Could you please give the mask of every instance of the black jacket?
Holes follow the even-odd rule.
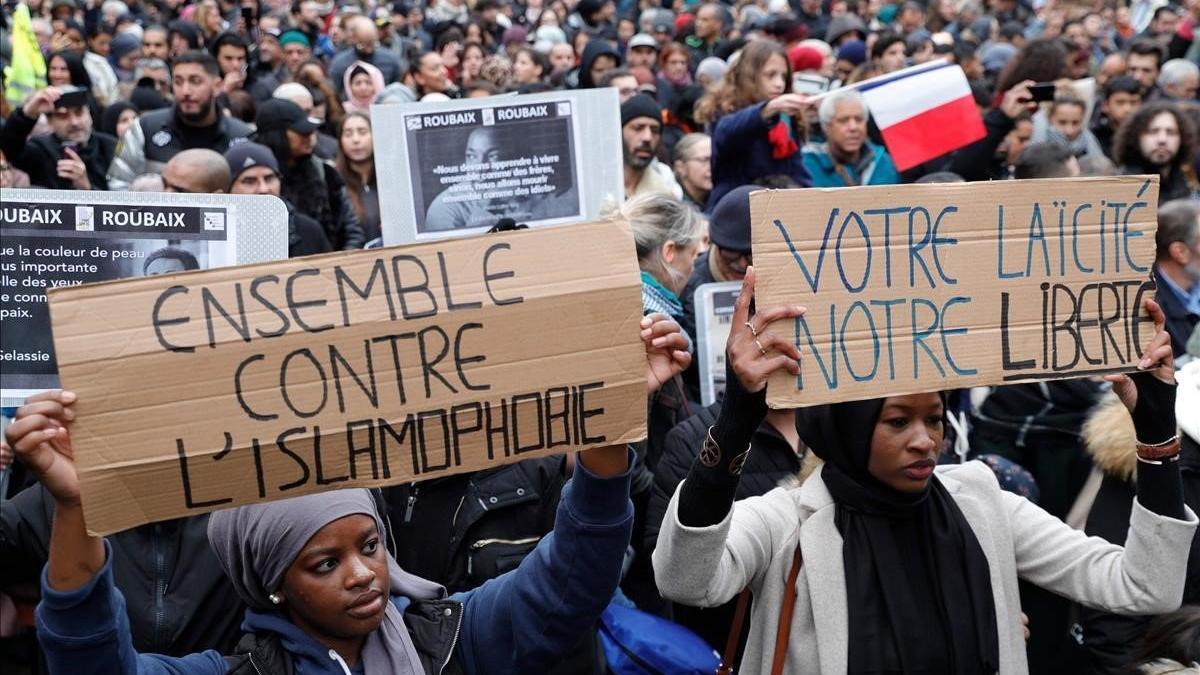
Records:
[[[112,548],[114,581],[124,596],[134,645],[139,652],[180,656],[211,648],[228,653],[238,640],[244,608],[210,549],[206,531],[209,516],[202,515],[140,526],[108,537]],[[38,588],[41,571],[47,562],[54,501],[38,483],[5,503],[0,518],[0,590],[15,586]]]
[[[334,251],[324,231],[319,223],[308,216],[297,211],[290,201],[284,200],[289,216],[288,241],[288,256],[293,258],[303,256],[329,252]]]
[[[1166,328],[1171,338],[1172,346],[1175,357],[1179,358],[1186,350],[1186,344],[1200,319],[1200,315],[1189,312],[1187,308],[1179,299],[1171,288],[1167,287],[1160,271],[1156,266],[1153,271],[1154,280],[1157,286],[1157,290],[1155,298],[1166,317]]]
[[[463,604],[452,600],[433,600],[409,604],[404,613],[404,621],[426,674],[445,675],[458,675],[465,672],[455,656],[455,647],[463,615]],[[276,633],[247,634],[239,641],[234,654],[224,657],[229,666],[229,675],[295,675],[292,659]]]
[[[298,164],[284,172],[281,196],[294,204],[297,211],[317,221],[322,227],[333,250],[360,250],[366,242],[363,231],[347,195],[344,181],[335,168],[314,155],[310,155],[305,161],[310,162],[308,167]],[[323,189],[319,197],[309,192]]]
[[[109,190],[125,190],[136,177],[145,173],[160,173],[167,162],[184,149],[205,148],[224,154],[233,141],[250,136],[251,128],[241,121],[218,112],[218,121],[209,127],[194,127],[182,123],[177,114],[175,106],[145,113],[138,118],[137,123],[130,126],[121,142],[121,146],[108,171]]]
[[[696,260],[690,277],[681,296],[683,311],[683,317],[681,323],[681,328],[689,337],[694,345],[698,345],[696,312],[694,296],[697,289],[704,284],[713,283],[717,281],[713,275],[709,262],[711,250],[699,255]],[[697,353],[682,376],[689,401],[701,401],[701,390],[699,378],[699,360],[704,356]]]
[[[21,107],[17,107],[0,131],[0,148],[13,165],[28,174],[32,185],[54,189],[74,189],[70,182],[57,176],[57,163],[62,157],[62,143],[53,133],[28,137],[37,122],[26,115]],[[87,168],[87,174],[93,190],[109,190],[107,172],[116,152],[117,139],[105,133],[94,130],[86,144],[81,148],[79,153]]]
[[[444,585],[450,593],[469,590],[516,567],[544,535],[552,531],[557,507],[564,482],[564,456],[528,460],[488,470],[384,488],[383,493],[394,538],[399,543],[396,558],[402,569]]]
[[[669,503],[678,486],[684,479],[703,444],[709,427],[715,423],[721,403],[717,403],[698,410],[696,414],[680,424],[667,436],[663,453],[656,468],[653,489],[650,499],[642,548],[648,556],[656,546],[658,534]],[[765,494],[787,480],[799,476],[802,462],[785,439],[768,422],[763,422],[753,434],[750,451],[734,499],[742,499]],[[672,617],[677,622],[693,630],[717,649],[723,649],[732,620],[736,599],[718,607],[702,609],[675,604],[671,606]]]

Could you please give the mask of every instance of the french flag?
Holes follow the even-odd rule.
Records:
[[[861,92],[898,170],[903,171],[984,138],[986,132],[964,73],[958,64],[940,60],[911,67],[859,83],[854,87]]]

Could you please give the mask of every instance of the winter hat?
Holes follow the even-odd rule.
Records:
[[[718,57],[707,57],[698,64],[696,71],[697,78],[703,75],[714,81],[718,81],[722,79],[729,67],[728,63]]]
[[[311,42],[307,35],[300,31],[295,29],[291,29],[283,32],[279,37],[279,42],[282,47],[295,43],[301,44],[311,49]]]
[[[750,193],[764,188],[753,185],[745,185],[734,189],[723,195],[713,209],[709,225],[709,233],[710,241],[719,248],[735,252],[751,252]]]
[[[502,45],[517,44],[524,44],[528,42],[528,32],[524,27],[517,25],[511,27],[504,31],[502,41]]]
[[[537,43],[544,43],[548,45],[562,44],[567,42],[566,34],[559,26],[546,26],[538,27],[535,33],[535,39]],[[546,51],[550,48],[547,46]]]
[[[800,72],[814,70],[820,70],[823,64],[824,59],[822,54],[815,48],[807,46],[797,46],[788,51],[788,56],[793,72]]]
[[[621,123],[623,127],[635,118],[646,117],[661,121],[662,117],[662,112],[658,103],[652,98],[645,94],[637,94],[625,102],[621,107]]]
[[[979,53],[980,61],[986,73],[997,72],[1003,69],[1008,62],[1020,51],[1012,44],[996,42],[988,45]]]
[[[825,34],[825,38],[830,44],[834,44],[842,37],[849,33],[854,32],[858,33],[858,39],[862,39],[866,36],[867,32],[865,25],[859,17],[853,14],[847,13],[833,18],[830,22]]]
[[[837,51],[837,59],[847,61],[856,66],[860,65],[866,61],[866,50],[865,43],[858,40],[844,43]]]
[[[255,166],[266,166],[279,176],[280,169],[276,158],[269,148],[258,143],[247,141],[232,144],[224,156],[231,170],[231,185],[246,170]]]
[[[164,97],[156,88],[152,78],[143,78],[148,84],[144,85],[140,82],[134,87],[129,96],[129,100],[140,113],[166,108],[169,104]]]

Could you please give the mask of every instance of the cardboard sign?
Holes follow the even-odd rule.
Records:
[[[697,340],[697,350],[696,355],[699,365],[701,404],[707,406],[717,401],[724,393],[726,369],[725,360],[725,350],[731,328],[734,307],[742,286],[741,281],[705,283],[695,289],[694,300]]]
[[[3,366],[0,400],[4,405],[19,405],[29,394],[60,386],[45,295],[47,289],[93,282],[278,259],[287,257],[287,210],[280,198],[269,196],[220,195],[5,189],[0,207],[0,335],[0,362]]]
[[[645,431],[645,354],[638,334],[642,308],[633,237],[626,223],[601,223],[503,234],[53,290],[50,305],[63,386],[79,393],[73,438],[88,528],[101,535],[154,521],[330,489],[400,483],[485,468],[529,458],[640,439]]]
[[[598,217],[603,207],[622,199],[623,171],[620,157],[607,150],[622,143],[617,93],[611,88],[428,103],[373,105],[374,127],[393,131],[373,135],[379,184],[396,187],[380,193],[383,239],[390,244],[484,233],[505,217],[532,226],[582,222]]]
[[[1121,177],[774,191],[759,191],[750,196],[757,308],[797,303],[808,308],[805,316],[770,328],[801,348],[800,376],[778,371],[768,384],[768,403],[774,407],[791,407],[962,387],[1106,374],[1134,368],[1153,331],[1141,302],[1155,291],[1149,276],[1154,257],[1158,177]]]

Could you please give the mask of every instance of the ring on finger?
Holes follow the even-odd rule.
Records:
[[[753,337],[757,338],[758,334],[757,330],[751,321],[747,321],[743,324],[751,331]]]
[[[767,352],[759,340],[755,337],[754,341],[762,356],[766,357]]]

